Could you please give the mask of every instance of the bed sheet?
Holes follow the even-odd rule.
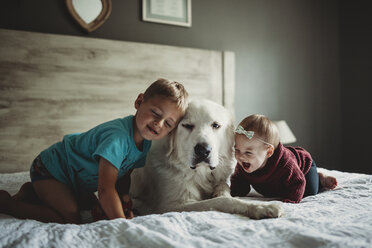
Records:
[[[337,177],[340,186],[335,190],[323,192],[315,196],[304,198],[300,204],[282,203],[285,210],[285,216],[275,219],[252,220],[246,217],[213,211],[201,212],[190,212],[158,214],[137,217],[131,220],[118,219],[109,221],[105,220],[87,224],[79,225],[69,224],[65,225],[52,223],[47,224],[32,220],[19,220],[9,216],[0,214],[0,247],[167,247],[332,247],[372,247],[372,175],[331,171],[319,169],[325,173]],[[28,180],[28,172],[7,174],[0,174],[0,189],[6,189],[13,194],[23,182]],[[264,199],[253,193],[251,197],[244,197],[245,200],[266,202],[274,199]]]

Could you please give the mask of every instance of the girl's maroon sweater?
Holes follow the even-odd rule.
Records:
[[[266,197],[280,197],[285,202],[297,203],[301,201],[303,197],[306,185],[305,176],[311,167],[312,161],[311,155],[304,149],[300,147],[284,147],[280,142],[273,155],[267,160],[265,167],[252,173],[248,173],[243,170],[239,164],[236,165],[235,171],[231,177],[231,185],[230,187],[232,196],[246,196],[250,191],[251,184],[255,190]]]

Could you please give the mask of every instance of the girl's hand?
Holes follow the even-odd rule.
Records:
[[[122,205],[125,216],[128,219],[132,219],[134,216],[132,209],[133,205],[132,201],[129,195],[130,194],[123,194],[121,198]]]

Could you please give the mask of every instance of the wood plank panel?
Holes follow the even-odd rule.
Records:
[[[211,99],[222,104],[223,95],[222,52],[215,51],[139,43],[28,32],[0,29],[0,172],[11,172],[27,170],[34,157],[41,151],[61,139],[65,134],[85,131],[102,122],[136,113],[133,104],[138,94],[142,92],[157,78],[166,78],[183,83],[192,97],[202,97]]]

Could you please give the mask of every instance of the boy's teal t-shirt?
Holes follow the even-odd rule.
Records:
[[[97,192],[99,160],[101,156],[107,160],[119,170],[118,175],[118,179],[131,169],[136,168],[143,167],[145,164],[146,155],[151,146],[151,141],[144,140],[143,147],[143,151],[138,150],[134,142],[133,135],[133,115],[127,117],[113,120],[99,125],[86,132],[66,135],[62,141],[51,146],[40,154],[42,162],[50,173],[58,180],[72,187],[76,194]]]

